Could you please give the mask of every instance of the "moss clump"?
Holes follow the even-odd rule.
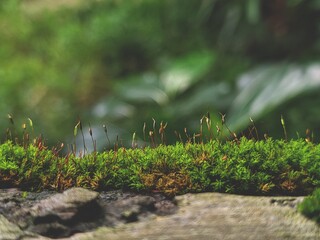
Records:
[[[288,141],[268,139],[259,141],[249,140],[244,137],[236,141],[228,141],[223,143],[215,139],[203,144],[179,143],[175,145],[139,148],[120,148],[116,151],[96,152],[80,157],[71,153],[63,157],[59,156],[55,150],[49,150],[40,142],[23,146],[18,145],[8,141],[0,146],[0,185],[15,186],[27,189],[40,190],[46,188],[60,191],[73,186],[85,187],[97,190],[126,189],[137,191],[158,191],[170,194],[179,194],[189,192],[214,191],[243,194],[264,195],[273,195],[278,194],[293,195],[310,194],[316,187],[320,187],[320,145],[305,141],[301,139]]]
[[[304,201],[298,206],[298,210],[307,217],[312,219],[316,221],[319,225],[320,223],[320,188],[318,188],[311,195],[304,199]]]

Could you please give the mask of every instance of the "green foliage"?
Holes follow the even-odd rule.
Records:
[[[206,143],[176,143],[176,145],[138,148],[121,148],[104,152],[95,152],[80,156],[70,153],[64,157],[58,156],[55,150],[48,150],[40,140],[25,147],[14,144],[9,140],[0,146],[0,169],[1,183],[12,186],[19,186],[23,188],[37,190],[45,188],[61,190],[74,186],[80,186],[97,190],[124,189],[129,189],[137,191],[159,191],[170,195],[191,192],[213,191],[244,194],[264,195],[281,194],[295,195],[308,194],[320,185],[319,164],[320,146],[301,139],[288,141],[267,139],[258,141],[243,138],[223,143],[217,140],[212,140]]]
[[[317,188],[312,194],[312,195],[305,198],[302,203],[299,204],[298,209],[301,213],[305,215],[305,216],[314,220],[319,224],[320,224],[320,188]]]
[[[123,133],[131,129],[139,129],[142,121],[153,118],[171,122],[168,128],[181,131],[181,121],[185,122],[184,126],[193,132],[196,127],[194,115],[206,112],[228,112],[230,128],[235,131],[247,128],[249,116],[257,120],[264,119],[266,124],[257,123],[263,132],[266,127],[276,138],[282,129],[277,117],[282,113],[287,123],[288,138],[296,135],[295,130],[301,134],[307,127],[316,132],[319,119],[317,93],[319,86],[317,79],[319,66],[313,63],[319,51],[319,4],[317,0],[301,1],[289,1],[285,4],[276,4],[272,1],[236,0],[225,1],[221,0],[211,1],[188,0],[181,4],[181,0],[171,0],[155,1],[151,0],[133,1],[104,0],[100,1],[78,1],[85,3],[62,9],[54,8],[54,11],[37,10],[37,1],[2,0],[0,8],[0,26],[1,36],[0,63],[1,97],[0,110],[18,117],[28,114],[39,125],[35,130],[38,135],[42,128],[44,134],[63,141],[72,136],[72,122],[81,113],[85,124],[90,119],[93,126],[103,120],[113,124],[118,134],[122,128],[122,138],[131,138]],[[175,143],[175,135],[167,134],[167,142]],[[116,140],[116,134],[109,134],[112,140]],[[5,121],[0,118],[0,125],[4,127]],[[263,65],[266,61],[272,65]],[[212,119],[219,119],[212,114]],[[105,138],[103,134],[97,138]]]
[[[297,133],[303,136],[306,129],[310,128],[314,132],[320,131],[317,125],[319,117],[316,111],[319,99],[317,94],[320,87],[320,83],[315,72],[320,69],[318,64],[305,64],[301,65],[289,63],[282,63],[280,64],[269,64],[252,69],[239,77],[238,82],[238,90],[236,94],[234,103],[230,107],[227,122],[231,129],[245,129],[248,125],[249,121],[249,117],[259,121],[256,124],[258,129],[263,133],[268,132],[272,137],[279,138],[287,137],[291,138],[296,137]],[[315,140],[319,141],[318,136],[315,136]],[[280,121],[278,117],[283,115]],[[302,107],[307,105],[308,108]]]
[[[72,125],[67,119],[76,117],[85,108],[92,118],[91,112],[96,103],[112,93],[112,99],[120,99],[116,101],[109,101],[108,116],[99,116],[120,124],[122,128],[132,127],[130,122],[125,118],[134,113],[137,122],[141,114],[136,107],[142,103],[146,106],[150,99],[154,100],[150,105],[150,110],[161,105],[170,103],[199,81],[211,67],[214,59],[214,51],[207,49],[199,27],[191,16],[188,21],[185,16],[194,14],[194,8],[200,6],[196,0],[182,5],[177,1],[102,1],[89,3],[72,8],[53,11],[33,12],[20,7],[20,1],[3,0],[0,11],[0,29],[3,33],[0,37],[2,45],[0,53],[0,76],[2,85],[0,96],[4,100],[0,105],[0,110],[17,115],[31,114],[40,129],[46,129],[45,133],[55,139],[65,138]],[[128,113],[124,113],[119,103],[130,108]],[[150,84],[152,77],[142,81],[148,73],[156,79]],[[178,33],[183,29],[187,31],[182,35]],[[141,89],[144,89],[142,97],[138,98],[141,94]],[[180,83],[173,80],[180,78]],[[137,88],[132,88],[131,82]]]

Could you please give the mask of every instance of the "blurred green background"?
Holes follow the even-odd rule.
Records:
[[[99,149],[106,145],[103,123],[107,126],[108,136],[113,143],[116,138],[124,145],[130,145],[134,131],[139,139],[143,139],[143,125],[146,124],[146,136],[153,128],[154,118],[157,130],[161,121],[168,122],[166,130],[166,141],[171,144],[178,140],[173,131],[178,131],[185,140],[184,127],[190,135],[199,132],[200,118],[209,112],[211,117],[213,133],[217,124],[221,124],[221,113],[226,114],[226,123],[232,131],[245,134],[253,119],[262,139],[264,133],[275,138],[284,138],[284,132],[279,117],[283,115],[289,138],[306,137],[306,128],[314,133],[314,141],[320,140],[320,103],[320,0],[132,0],[52,1],[30,0],[0,0],[0,125],[4,140],[6,129],[11,126],[6,114],[12,114],[17,129],[31,117],[36,134],[43,134],[50,146],[61,142],[72,143],[74,127],[80,117],[88,141],[88,127],[90,122]]]

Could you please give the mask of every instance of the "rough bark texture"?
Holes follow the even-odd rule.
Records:
[[[77,233],[65,239],[79,240],[104,239],[186,239],[238,239],[248,240],[253,239],[305,239],[320,240],[320,227],[314,222],[305,218],[296,211],[296,206],[298,202],[302,201],[303,197],[266,197],[244,196],[215,193],[203,193],[201,194],[188,194],[176,197],[175,200],[179,209],[174,213],[169,215],[154,214],[147,211],[154,211],[157,201],[149,196],[133,195],[119,201],[112,202],[111,208],[114,212],[110,210],[109,214],[113,215],[119,222],[113,226],[101,226],[88,232]],[[49,239],[41,236],[30,235],[30,233],[25,233],[16,225],[10,222],[0,215],[0,239],[20,239],[24,240],[31,239]],[[130,221],[132,216],[135,222]],[[121,209],[117,213],[116,209]],[[139,216],[145,214],[144,217]]]
[[[129,192],[116,191],[100,192],[100,193],[80,188],[72,188],[62,193],[58,193],[46,191],[40,193],[28,192],[23,192],[17,189],[0,189],[0,215],[5,227],[2,234],[17,233],[10,238],[14,239],[24,235],[22,231],[26,231],[43,236],[53,238],[66,238],[71,236],[76,233],[92,231],[102,226],[114,227],[123,224],[140,221],[147,220],[153,215],[157,215],[161,216],[176,213],[177,205],[173,201],[160,194],[155,194],[145,195]],[[0,237],[2,232],[0,227]]]
[[[239,240],[274,239],[320,239],[320,231],[319,226],[313,222],[305,218],[295,211],[295,203],[302,200],[302,198],[274,197],[260,197],[242,196],[214,193],[204,193],[202,194],[188,194],[177,197],[179,211],[174,215],[163,217],[157,217],[150,221],[133,224],[124,225],[114,229],[110,228],[102,228],[94,232],[76,235],[70,238],[76,240],[103,239],[105,235],[110,239],[182,239],[186,240],[203,239],[235,239]]]

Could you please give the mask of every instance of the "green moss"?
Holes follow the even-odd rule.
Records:
[[[317,188],[312,194],[312,195],[305,198],[303,202],[298,206],[298,210],[307,217],[312,219],[316,221],[319,225],[320,223],[320,188]]]
[[[26,147],[19,146],[9,141],[0,146],[0,169],[1,181],[13,186],[17,186],[28,189],[38,190],[46,188],[58,190],[62,190],[74,186],[79,186],[99,190],[118,189],[122,188],[138,191],[158,191],[170,194],[178,194],[188,192],[214,191],[243,194],[266,195],[284,194],[289,195],[310,194],[316,187],[320,187],[320,175],[318,169],[320,169],[320,150],[319,145],[308,142],[301,139],[288,141],[268,139],[259,141],[249,140],[244,137],[237,141],[229,141],[222,143],[216,139],[203,144],[179,143],[175,145],[127,149],[129,148],[120,148],[116,151],[96,152],[79,157],[71,153],[66,156],[62,157],[47,149],[41,144],[31,144]]]

